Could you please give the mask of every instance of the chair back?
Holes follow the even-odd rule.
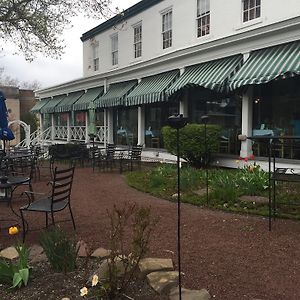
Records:
[[[51,210],[53,209],[53,205],[54,205],[59,202],[65,202],[67,205],[70,201],[70,199],[72,187],[75,167],[73,167],[66,169],[60,170],[56,167],[54,171],[54,176],[52,184],[51,205]]]
[[[129,156],[131,160],[141,160],[141,156],[143,147],[142,145],[135,145],[137,146],[132,146],[130,150]]]
[[[107,144],[106,147],[106,156],[109,160],[110,158],[112,159],[114,158],[116,146],[115,144]]]

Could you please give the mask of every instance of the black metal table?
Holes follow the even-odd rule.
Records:
[[[272,216],[274,220],[276,216],[276,181],[289,182],[300,182],[300,173],[298,174],[289,168],[276,168],[276,158],[275,153],[273,150],[274,144],[280,140],[282,141],[287,140],[300,140],[300,136],[276,136],[268,135],[266,136],[251,136],[247,137],[247,138],[257,142],[261,142],[266,144],[268,148],[268,162],[269,184],[268,188],[269,192],[269,230],[271,230],[272,222]],[[299,203],[294,203],[289,205],[300,205],[300,201]],[[273,168],[271,167],[273,163]]]

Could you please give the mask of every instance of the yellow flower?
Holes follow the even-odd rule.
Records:
[[[18,228],[19,227],[13,226],[9,228],[9,235],[13,235],[18,234],[19,231]]]
[[[93,275],[92,280],[92,286],[96,286],[98,283],[98,276],[97,275]]]
[[[87,295],[88,293],[88,289],[86,287],[82,287],[84,288],[80,289],[80,296],[82,296],[82,297]]]

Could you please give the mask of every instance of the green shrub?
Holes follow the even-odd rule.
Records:
[[[55,228],[49,229],[44,231],[40,237],[40,243],[43,248],[51,266],[57,272],[62,272],[67,273],[75,270],[76,266],[77,252],[78,252],[77,247],[77,243],[75,238],[69,238],[66,234],[62,229],[58,227],[53,227]]]
[[[180,147],[180,156],[189,162],[190,164],[198,167],[203,165],[205,161],[205,126],[202,124],[187,124],[184,128],[180,129],[180,135],[179,139]],[[221,127],[217,125],[207,125],[207,147],[208,153],[212,153],[217,151],[219,147],[219,142],[221,130]],[[174,129],[169,126],[162,127],[162,133],[164,141],[165,148],[172,154],[177,155],[177,140],[176,129]],[[209,162],[210,157],[208,157]]]
[[[29,266],[28,262],[29,252],[28,248],[24,245],[17,245],[16,249],[19,255],[18,261],[14,262],[8,262],[3,259],[0,260],[0,282],[5,283],[12,284],[11,289],[20,288],[23,284],[25,287],[28,283],[31,268]]]

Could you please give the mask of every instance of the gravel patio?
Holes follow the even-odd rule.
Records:
[[[300,299],[300,222],[287,220],[276,220],[273,224],[273,229],[269,233],[266,218],[232,214],[200,208],[182,203],[182,269],[184,273],[183,285],[188,288],[199,289],[206,288],[215,299],[226,300],[255,300],[280,299],[296,300]],[[93,248],[101,246],[109,249],[108,239],[108,222],[107,211],[115,205],[130,201],[142,206],[151,206],[154,215],[159,216],[160,220],[152,237],[150,252],[147,256],[172,258],[175,264],[177,260],[176,255],[176,204],[135,190],[127,186],[122,175],[117,173],[101,172],[92,172],[91,168],[76,168],[72,197],[72,206],[77,228],[77,235]],[[44,216],[32,212],[27,218],[34,228],[41,228],[44,223]],[[34,190],[38,192],[47,191],[49,187],[46,184],[50,178],[42,177],[41,181],[34,184]],[[13,244],[13,238],[1,233],[0,240],[1,248]],[[39,231],[31,231],[28,235],[26,240],[27,244],[37,243]],[[71,222],[64,222],[60,225],[70,232],[73,231]],[[4,203],[0,203],[3,217],[7,214],[8,210]],[[70,217],[67,212],[57,215],[57,219],[64,219]],[[24,203],[15,199],[14,204],[15,209]]]

